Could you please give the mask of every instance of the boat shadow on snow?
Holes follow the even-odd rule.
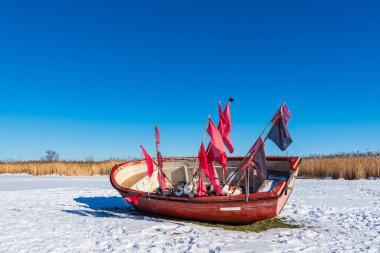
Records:
[[[131,205],[124,201],[123,198],[114,196],[115,197],[80,197],[72,199],[79,204],[83,208],[75,210],[61,210],[64,212],[71,214],[82,216],[91,216],[103,218],[116,218],[140,220],[148,220],[156,222],[168,222],[168,220],[163,220],[159,219],[159,217],[144,213],[137,210]],[[184,224],[178,223],[180,225]]]
[[[61,210],[64,212],[81,216],[91,216],[109,218],[125,218],[126,216],[130,216],[138,213],[132,206],[127,203],[120,197],[113,196],[115,197],[80,197],[72,199],[79,204],[81,208],[76,210]]]

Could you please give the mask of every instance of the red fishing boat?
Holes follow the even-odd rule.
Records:
[[[245,157],[227,157],[226,146],[231,154],[234,150],[229,134],[232,128],[231,123],[229,105],[234,100],[230,98],[223,112],[219,102],[219,123],[217,127],[209,116],[199,152],[198,157],[176,158],[163,159],[159,148],[160,138],[157,126],[155,127],[157,160],[153,160],[139,142],[145,160],[132,161],[117,165],[112,168],[110,176],[110,182],[125,200],[141,211],[180,218],[229,223],[248,223],[277,216],[284,206],[292,191],[301,159],[297,157],[265,157],[264,144],[267,139],[272,140],[283,152],[293,142],[287,129],[287,124],[291,116],[284,102],[262,132]],[[206,132],[210,135],[210,141],[206,151],[204,143]],[[266,136],[263,141],[262,137],[270,125],[272,126],[267,132]],[[245,184],[241,186],[243,180]]]
[[[220,196],[193,197],[183,196],[178,197],[161,195],[154,192],[158,185],[155,175],[157,170],[153,172],[153,176],[149,179],[146,172],[146,164],[144,160],[128,162],[114,166],[110,174],[110,180],[112,185],[120,194],[126,200],[139,210],[146,212],[175,217],[179,218],[228,223],[248,223],[273,217],[278,215],[288,199],[292,191],[298,171],[298,166],[300,163],[300,157],[267,157],[267,171],[268,177],[262,184],[256,185],[259,181],[258,176],[253,173],[250,174],[249,183],[249,194],[247,200],[245,194]],[[173,184],[178,184],[188,182],[195,168],[196,158],[171,158],[169,159],[164,159],[164,171],[168,178]],[[233,171],[243,159],[243,157],[233,157],[228,160],[227,165],[228,171]],[[241,175],[237,173],[238,176],[231,182],[230,186],[234,186],[238,181]],[[222,174],[222,169],[217,167],[218,174]],[[246,189],[242,186],[243,193]],[[167,187],[171,187],[170,182]]]

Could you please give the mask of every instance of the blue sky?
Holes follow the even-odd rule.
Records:
[[[380,122],[378,101],[380,94],[380,21],[378,1],[113,1],[1,1],[0,6],[0,159],[40,159],[49,148],[55,150],[65,159],[78,159],[141,156],[140,150],[134,141],[140,140],[150,153],[154,154],[154,122],[158,123],[161,133],[163,155],[167,156],[192,155],[197,153],[208,113],[217,123],[217,101],[224,103],[230,96],[236,99],[231,106],[233,129],[231,136],[236,149],[236,155],[244,155],[282,102],[286,101],[293,115],[289,128],[294,141],[287,154],[298,155],[324,153],[375,150],[380,149]],[[267,142],[267,154],[282,154],[273,144]]]

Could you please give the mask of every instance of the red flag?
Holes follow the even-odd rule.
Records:
[[[216,127],[210,117],[209,119],[209,123],[207,129],[208,134],[211,138],[210,146],[209,147],[210,149],[207,157],[209,162],[215,161],[220,164],[221,164],[224,170],[228,169],[227,168],[227,157],[222,137],[219,131]]]
[[[260,147],[265,148],[263,147],[264,143],[261,137],[259,137],[249,151],[250,155],[244,163],[241,168],[244,170],[245,170],[254,166],[254,164],[253,160]]]
[[[228,149],[230,153],[233,153],[234,152],[234,148],[232,144],[232,142],[230,136],[231,135],[227,135],[223,137],[223,140],[225,145]]]
[[[274,124],[276,124],[279,117],[281,117],[283,122],[286,127],[288,123],[288,122],[292,117],[289,108],[284,104],[282,104],[280,108],[276,113],[272,119],[271,122]]]
[[[205,196],[207,195],[207,191],[205,186],[203,180],[201,173],[199,173],[198,180],[198,187],[196,192],[197,196]]]
[[[158,167],[159,167],[157,177],[159,184],[161,188],[165,193],[166,190],[166,183],[165,176],[162,170],[163,168],[163,159],[161,155],[161,152],[158,151],[157,153]]]
[[[227,131],[226,126],[225,118],[221,105],[219,101],[218,105],[219,117],[219,121],[218,128],[223,138],[223,135],[225,135],[226,129]]]
[[[140,195],[136,195],[134,196],[129,196],[125,197],[125,200],[131,204],[134,205],[134,206],[138,204],[138,200],[140,197]]]
[[[158,166],[161,170],[163,167],[163,160],[160,150],[159,152],[160,137],[159,130],[156,124],[155,126],[155,130],[156,144],[157,158],[158,162]]]
[[[155,127],[155,134],[156,142],[157,158],[157,162],[158,168],[157,179],[160,187],[165,193],[166,189],[166,185],[165,176],[162,170],[163,168],[163,160],[160,150],[159,152],[160,137],[159,130],[156,124]]]
[[[219,177],[215,168],[212,162],[209,162],[208,166],[209,170],[209,180],[212,185],[213,185],[216,195],[221,195],[222,191],[220,184],[220,182]]]
[[[206,152],[204,146],[204,144],[202,143],[200,148],[198,156],[199,164],[199,168],[202,169],[205,174],[206,178],[209,178],[208,164]]]
[[[230,100],[227,104],[223,113],[226,126],[225,131],[228,135],[232,129],[232,126],[230,112]]]
[[[156,145],[157,149],[158,148],[160,143],[160,136],[159,131],[157,125],[155,125],[155,131]]]
[[[254,153],[258,151],[256,150],[258,150],[260,146],[264,145],[264,142],[261,137],[259,137],[249,151],[249,153]]]
[[[146,151],[141,144],[140,146],[142,150],[142,152],[145,158],[147,166],[147,173],[150,179],[151,175],[152,177],[153,169],[153,161],[149,154]]]
[[[160,151],[158,151],[157,154],[157,161],[159,169],[162,169],[163,167],[163,159]]]
[[[230,111],[229,106],[230,102],[228,102],[224,111],[223,113],[220,102],[218,105],[219,113],[219,122],[218,129],[222,137],[224,144],[228,149],[230,153],[233,153],[234,152],[234,148],[229,134],[232,129],[230,115]]]
[[[210,143],[207,149],[207,157],[208,163],[215,161],[220,164],[221,164],[223,169],[226,171],[227,171],[227,156],[223,157],[221,157],[217,155],[214,154],[214,149],[212,147],[211,143]],[[220,160],[222,161],[219,161]]]
[[[162,170],[160,168],[158,171],[157,177],[159,184],[159,185],[163,192],[167,191],[166,190],[166,183],[164,174]]]
[[[284,103],[282,106],[281,104],[281,108],[280,110],[281,116],[285,125],[285,127],[288,123],[288,122],[292,117],[288,108]]]

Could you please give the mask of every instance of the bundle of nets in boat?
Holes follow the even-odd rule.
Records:
[[[156,193],[161,195],[170,196],[174,196],[178,197],[185,196],[192,197],[197,196],[196,194],[197,188],[197,184],[191,183],[180,183],[175,186],[176,187],[171,188],[167,188],[167,190],[165,193],[159,186],[156,190]],[[207,193],[205,193],[209,196],[215,195],[215,192],[213,187],[210,183],[210,185],[206,185],[206,189]]]
[[[175,187],[171,188],[167,188],[167,190],[165,193],[159,186],[156,190],[156,193],[160,195],[171,196],[181,197],[182,196],[194,197],[198,195],[196,194],[197,190],[197,184],[195,183],[179,183]],[[222,189],[222,195],[238,195],[242,194],[242,189],[239,187],[235,187],[237,188],[227,185],[225,185]],[[206,184],[206,196],[216,196],[215,191],[213,185],[209,184]]]

